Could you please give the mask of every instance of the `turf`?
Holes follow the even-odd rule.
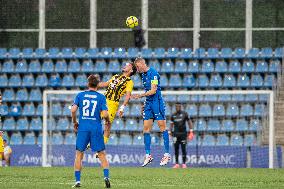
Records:
[[[111,168],[111,180],[112,188],[123,189],[132,189],[143,188],[147,189],[158,188],[172,188],[176,189],[181,188],[217,188],[263,188],[267,189],[284,188],[284,169],[277,169],[273,170],[265,169],[196,169],[180,169],[158,168]],[[0,168],[0,189],[12,189],[16,188],[22,189],[27,188],[32,189],[41,188],[39,189],[64,188],[71,188],[73,181],[73,168],[67,168],[54,167],[50,168],[29,167],[13,167],[9,168]],[[98,168],[84,168],[82,172],[82,176],[81,180],[82,184],[82,188],[104,188],[104,183],[102,177],[102,169]]]

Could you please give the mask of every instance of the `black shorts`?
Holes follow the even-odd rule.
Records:
[[[176,144],[187,144],[187,136],[185,135],[173,135],[173,143]]]

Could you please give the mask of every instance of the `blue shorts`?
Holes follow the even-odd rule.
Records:
[[[97,152],[105,150],[105,147],[103,135],[102,133],[99,133],[95,131],[78,131],[77,135],[76,144],[76,150],[81,151],[79,152],[84,152],[86,149],[88,144],[90,143],[90,148],[91,148],[93,152]]]
[[[147,120],[151,119],[156,120],[166,120],[165,115],[165,108],[164,101],[161,99],[157,100],[149,101],[146,101],[144,104],[143,120]]]

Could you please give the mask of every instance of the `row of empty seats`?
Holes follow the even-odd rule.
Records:
[[[7,50],[6,48],[0,48],[0,59],[7,58],[7,57],[17,59],[21,57],[26,58],[34,58],[32,57],[41,58],[56,58],[60,57],[65,58],[70,58],[74,57],[81,58],[87,57],[94,58],[135,58],[139,56],[146,58],[153,58],[151,57],[160,58],[178,58],[176,57],[185,58],[217,58],[221,57],[225,58],[229,58],[233,57],[238,58],[258,58],[260,57],[265,58],[278,57],[282,57],[284,53],[282,48],[276,48],[273,52],[273,49],[268,47],[260,49],[256,48],[252,48],[247,51],[243,48],[238,48],[234,49],[228,48],[223,48],[219,50],[218,48],[208,48],[210,49],[199,48],[194,51],[190,48],[168,48],[167,50],[163,48],[157,48],[153,49],[149,48],[144,48],[140,51],[136,48],[128,48],[127,50],[124,48],[116,48],[114,49],[107,47],[99,49],[100,48],[92,48],[88,49],[82,48],[77,48],[73,50],[72,48],[62,48],[61,52],[59,48],[41,49],[24,48],[22,51],[18,48],[12,48]]]
[[[250,59],[245,60],[242,62],[236,59],[228,60],[230,61],[221,60],[217,60],[216,62],[211,59],[206,59],[199,63],[197,60],[191,60],[188,62],[184,60],[178,59],[174,62],[170,59],[166,59],[161,62],[157,59],[151,59],[147,61],[149,66],[154,68],[158,71],[162,73],[210,73],[214,72],[225,73],[255,73],[253,72],[262,73],[270,72],[275,73],[281,71],[281,64],[279,59],[272,59],[268,62],[263,59],[258,60],[255,62]],[[50,73],[54,72],[59,73],[73,73],[84,72],[91,73],[89,72],[115,73],[119,72],[124,65],[131,60],[123,60],[121,64],[118,59],[114,59],[107,62],[103,59],[99,59],[95,62],[90,59],[85,60],[82,62],[76,59],[72,59],[67,63],[65,59],[58,59],[55,63],[50,59],[45,60],[41,64],[39,60],[33,60],[28,62],[24,59],[20,59],[15,63],[10,59],[4,61],[0,66],[1,72],[6,73],[24,73],[28,72],[35,73]]]

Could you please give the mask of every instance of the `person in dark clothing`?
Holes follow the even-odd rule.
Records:
[[[193,126],[191,121],[187,113],[188,112],[182,111],[182,106],[180,103],[176,103],[176,111],[171,117],[170,134],[172,135],[173,139],[174,146],[175,152],[175,160],[176,164],[172,167],[174,168],[178,168],[180,167],[178,159],[179,155],[179,146],[181,146],[182,152],[182,162],[183,160],[182,168],[187,168],[186,163],[186,156],[187,152],[186,151],[187,139],[192,141],[193,137]],[[186,123],[188,124],[189,128],[189,132],[187,132]]]
[[[145,41],[144,36],[144,32],[140,26],[138,26],[133,29],[134,35],[134,39],[135,47],[140,48],[144,48],[142,47],[146,44]]]

